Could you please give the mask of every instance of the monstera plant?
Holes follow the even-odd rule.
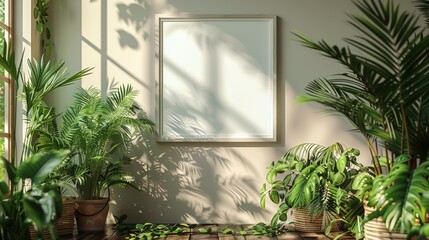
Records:
[[[359,191],[359,196],[378,210],[368,216],[367,220],[381,216],[386,223],[388,230],[398,229],[409,232],[413,226],[423,224],[425,220],[423,215],[427,210],[421,202],[423,192],[427,191],[429,172],[427,162],[429,150],[429,35],[426,28],[420,24],[419,17],[410,12],[401,10],[400,6],[391,0],[357,0],[353,3],[362,13],[350,16],[348,23],[358,32],[353,38],[345,38],[344,41],[347,45],[343,47],[331,44],[324,40],[314,41],[301,34],[295,33],[302,45],[318,52],[342,65],[345,70],[338,74],[313,80],[306,87],[306,95],[299,98],[301,102],[319,102],[329,112],[342,115],[348,119],[356,131],[360,132],[366,140],[372,157],[372,173],[363,173],[357,177],[353,187]],[[427,9],[428,1],[419,1],[421,9]]]
[[[290,209],[304,209],[312,215],[323,215],[322,221],[323,223],[318,230],[329,228],[331,222],[342,221],[348,224],[347,229],[356,234],[360,234],[357,226],[359,218],[363,216],[363,208],[358,199],[354,196],[354,192],[351,187],[354,179],[358,173],[366,171],[366,168],[356,160],[360,153],[358,149],[352,148],[347,148],[343,145],[339,143],[335,143],[327,147],[317,144],[311,143],[304,143],[291,148],[283,156],[280,160],[271,163],[268,167],[266,178],[268,184],[263,184],[261,191],[261,206],[265,207],[267,197],[274,203],[279,205],[277,211],[271,221],[271,226],[276,226],[280,220],[282,222],[287,220],[287,214]],[[299,224],[295,219],[295,227],[300,230],[297,224]]]

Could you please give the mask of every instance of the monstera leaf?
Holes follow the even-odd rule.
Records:
[[[402,155],[397,158],[393,167],[388,175],[379,175],[374,180],[374,185],[371,193],[368,198],[370,206],[374,206],[379,210],[368,216],[368,220],[381,216],[385,222],[389,232],[398,227],[402,232],[407,231],[411,231],[412,227],[418,223],[423,223],[425,219],[426,209],[422,201],[422,196],[429,188],[429,161],[424,162],[417,169],[412,169],[408,164],[410,156]]]
[[[308,205],[311,200],[315,195],[317,191],[319,186],[324,185],[320,182],[327,178],[321,178],[322,175],[325,175],[326,169],[321,165],[311,164],[303,170],[297,178],[294,185],[288,200],[290,201],[291,206],[298,208],[304,207],[304,206]]]

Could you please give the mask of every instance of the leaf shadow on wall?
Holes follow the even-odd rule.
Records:
[[[135,177],[136,183],[142,192],[125,189],[114,189],[112,197],[117,203],[115,215],[119,215],[125,212],[133,213],[133,217],[129,217],[128,221],[133,223],[149,221],[163,223],[191,222],[204,223],[226,223],[237,222],[237,218],[234,214],[243,213],[247,218],[251,216],[255,219],[260,219],[266,217],[267,211],[261,208],[257,202],[248,199],[259,199],[258,192],[260,183],[251,177],[255,174],[243,161],[239,153],[219,147],[204,146],[204,144],[177,143],[172,146],[164,146],[156,142],[154,138],[140,135],[136,140],[137,144],[131,149],[133,159],[140,159],[133,162],[128,169]],[[246,218],[241,221],[246,222]]]
[[[148,221],[162,223],[188,222],[209,223],[236,223],[240,221],[248,223],[251,218],[257,221],[268,216],[267,210],[260,208],[258,201],[259,197],[258,193],[261,183],[256,180],[255,176],[257,172],[253,165],[246,161],[238,150],[233,148],[234,144],[210,143],[157,143],[153,136],[143,133],[136,136],[136,143],[131,150],[133,159],[137,159],[127,168],[135,177],[137,184],[142,191],[138,192],[128,189],[114,189],[111,196],[118,204],[112,207],[115,215],[130,213],[127,221],[133,223]],[[234,55],[248,63],[245,67],[249,72],[259,68],[259,63],[243,51],[243,46],[238,47],[233,38],[223,35],[219,37],[218,32],[208,31],[203,32],[191,27],[189,31],[200,48],[215,49],[212,55],[206,61],[212,72],[208,75],[210,86],[205,91],[201,91],[202,87],[198,81],[181,68],[169,63],[167,58],[166,63],[176,74],[184,77],[189,85],[197,87],[206,100],[200,104],[212,104],[221,105],[211,93],[217,86],[219,58],[215,54],[217,50],[212,43],[220,43]],[[120,47],[125,48],[139,49],[139,40],[134,36],[141,37],[146,41],[148,36],[146,31],[150,7],[147,1],[143,0],[138,4],[117,4],[118,12],[121,20],[134,27],[139,36],[123,29],[118,30]],[[197,118],[204,117],[212,122],[222,113],[210,112],[192,112],[192,108],[184,107],[181,111]],[[227,115],[239,120],[240,124],[250,130],[255,126],[247,122],[235,111],[230,111]],[[187,115],[178,116],[170,115],[171,130],[187,122],[180,118]],[[200,135],[204,136],[204,132],[194,127],[195,131]],[[210,109],[208,105],[205,109]],[[234,145],[239,147],[244,145]]]
[[[145,42],[149,37],[149,33],[145,29],[148,22],[151,10],[151,7],[147,0],[140,0],[135,3],[128,4],[122,3],[117,4],[117,8],[118,12],[119,20],[124,22],[128,25],[132,25],[136,33],[141,35]],[[139,42],[137,38],[131,33],[123,29],[116,30],[119,38],[118,40],[122,48],[128,47],[134,49],[139,49]]]

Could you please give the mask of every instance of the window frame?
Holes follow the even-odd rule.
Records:
[[[13,150],[15,147],[15,130],[16,126],[15,119],[15,85],[13,80],[12,80],[6,71],[4,76],[0,76],[0,81],[5,83],[5,100],[5,125],[3,130],[0,130],[0,137],[5,139],[4,145],[5,153],[4,157],[13,163],[15,162],[15,155]],[[14,45],[13,39],[14,40],[13,24],[14,0],[4,0],[5,4],[5,22],[0,21],[0,28],[4,30],[6,42],[10,45]]]

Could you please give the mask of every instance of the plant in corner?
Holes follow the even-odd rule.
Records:
[[[136,93],[130,85],[121,85],[118,89],[110,91],[104,99],[98,90],[91,88],[87,90],[81,89],[75,95],[75,102],[62,114],[62,128],[45,134],[41,134],[38,141],[41,148],[48,149],[66,148],[71,150],[69,161],[61,166],[59,171],[63,177],[70,179],[74,182],[78,192],[77,206],[75,214],[79,231],[103,231],[108,211],[110,192],[110,187],[115,186],[136,188],[133,184],[133,177],[123,169],[131,160],[127,154],[133,139],[133,130],[144,131],[153,131],[154,124],[149,119],[137,117],[138,109],[134,102]],[[87,205],[89,212],[82,212]]]
[[[4,158],[2,159],[9,181],[0,181],[0,239],[30,239],[29,226],[33,225],[40,236],[42,228],[48,227],[53,240],[57,238],[55,224],[57,217],[61,211],[60,193],[57,185],[44,182],[52,170],[57,167],[68,154],[67,150],[53,151],[35,154],[26,159],[16,167]],[[25,180],[30,180],[32,185],[26,185]]]
[[[319,51],[322,55],[337,61],[344,67],[346,71],[328,78],[315,79],[306,86],[306,95],[299,99],[303,102],[316,102],[325,106],[328,111],[345,116],[359,133],[365,137],[372,157],[373,173],[364,173],[357,177],[353,187],[359,190],[359,196],[376,210],[367,216],[366,221],[373,220],[380,216],[384,221],[389,232],[398,228],[401,232],[410,231],[413,226],[425,223],[425,213],[427,209],[421,203],[423,194],[429,187],[429,170],[427,161],[429,150],[429,35],[426,28],[419,24],[419,17],[403,10],[391,0],[354,1],[355,6],[360,10],[361,15],[351,15],[349,22],[358,32],[355,38],[345,38],[346,47],[332,45],[323,40],[316,42],[301,34],[295,33],[303,46]]]
[[[55,117],[53,109],[48,107],[43,100],[46,95],[60,87],[68,85],[89,73],[89,69],[85,69],[70,76],[68,75],[63,62],[56,63],[46,62],[43,57],[40,61],[27,61],[30,71],[27,77],[22,73],[23,54],[17,62],[12,46],[3,41],[3,51],[0,56],[0,64],[3,70],[9,74],[15,89],[12,97],[15,102],[13,106],[17,107],[17,100],[18,90],[22,90],[20,96],[23,100],[23,116],[26,123],[24,127],[24,141],[19,161],[17,158],[17,149],[14,143],[11,152],[12,152],[10,162],[5,160],[1,162],[6,168],[6,173],[9,179],[1,183],[3,187],[7,185],[11,189],[2,188],[2,202],[0,218],[2,222],[1,239],[19,239],[27,239],[30,225],[35,227],[37,234],[41,234],[43,228],[49,227],[51,237],[56,238],[56,232],[53,225],[61,215],[62,204],[58,189],[61,184],[46,181],[49,175],[61,161],[68,155],[64,150],[50,151],[43,153],[37,154],[33,144],[37,138],[36,130]],[[16,119],[17,112],[15,107],[12,111],[11,119]],[[11,129],[15,135],[15,129]],[[30,184],[27,183],[30,178]]]
[[[359,154],[359,150],[352,148],[347,148],[339,143],[335,143],[327,147],[312,143],[305,143],[296,146],[290,149],[284,154],[280,160],[271,163],[268,167],[266,179],[270,188],[267,190],[267,184],[263,184],[261,191],[261,206],[264,208],[267,196],[274,203],[279,205],[278,210],[271,220],[271,225],[276,227],[279,223],[279,219],[282,223],[287,220],[287,212],[292,208],[294,209],[293,213],[295,220],[295,229],[301,231],[321,231],[326,228],[328,232],[336,221],[344,221],[348,223],[347,228],[352,232],[359,234],[356,226],[359,222],[359,216],[363,214],[363,209],[358,199],[354,196],[351,188],[352,182],[357,174],[366,171],[365,167],[358,163],[356,158]],[[307,213],[317,217],[313,219],[315,223],[314,227],[308,225],[312,216],[300,217]],[[300,218],[306,218],[306,223],[302,222]]]

